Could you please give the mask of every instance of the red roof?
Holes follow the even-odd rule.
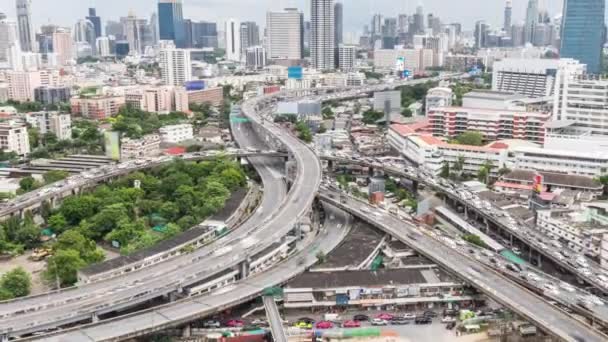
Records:
[[[186,152],[186,148],[184,147],[173,147],[165,150],[165,153],[171,155],[181,155],[185,153]]]
[[[429,120],[424,120],[415,123],[409,124],[393,124],[389,127],[395,131],[402,136],[405,136],[417,133],[426,132],[429,127]]]
[[[533,190],[533,186],[531,185],[527,185],[523,184],[513,183],[499,181],[494,183],[494,187],[509,188],[509,189],[522,190]]]
[[[542,200],[547,201],[553,201],[557,196],[556,194],[548,192],[542,192],[539,196]]]
[[[509,147],[510,146],[505,143],[501,142],[495,142],[491,144],[486,147],[497,149],[508,149]]]

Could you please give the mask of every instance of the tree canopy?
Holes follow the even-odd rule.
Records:
[[[17,267],[6,273],[1,276],[0,281],[0,300],[7,300],[15,298],[22,297],[29,295],[31,290],[31,278],[29,274],[21,267]]]
[[[478,146],[482,146],[484,142],[484,137],[482,133],[474,131],[468,131],[461,134],[454,139],[455,142],[459,144],[465,145]]]

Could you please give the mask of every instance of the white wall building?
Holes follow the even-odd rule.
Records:
[[[161,140],[159,135],[154,134],[150,134],[143,137],[139,139],[133,139],[125,138],[121,139],[121,160],[125,160],[136,159],[144,157],[159,155],[160,151],[160,146]]]
[[[385,70],[395,70],[397,66],[397,61],[399,58],[403,58],[403,67],[413,73],[426,70],[426,68],[434,66],[433,51],[429,49],[376,49],[374,52],[374,67]]]
[[[586,66],[573,59],[537,59],[507,58],[493,63],[493,71],[492,90],[518,93],[530,97],[541,97],[553,95],[557,86],[562,82],[568,79],[572,79],[586,73]]]
[[[590,152],[577,152],[544,148],[522,147],[517,147],[511,152],[513,155],[513,166],[515,169],[540,171],[573,175],[578,175],[592,177],[597,177],[608,174],[608,150],[587,150]]]
[[[178,125],[172,125],[161,127],[159,131],[162,143],[171,144],[177,144],[189,140],[193,140],[193,128],[191,124],[180,124]]]
[[[30,147],[29,136],[27,131],[27,127],[24,123],[12,120],[4,122],[0,122],[0,147],[3,151],[10,152],[14,152],[20,156],[25,156],[30,153]]]
[[[334,69],[335,63],[335,27],[334,22],[335,18],[334,11],[334,0],[311,0],[311,37],[310,46],[312,67],[319,70],[330,70]]]
[[[303,24],[304,26],[303,14],[295,8],[288,8],[282,11],[271,11],[267,12],[266,21],[266,33],[267,31],[266,45],[269,59],[299,60],[303,58]]]
[[[235,19],[229,19],[225,24],[225,41],[226,49],[225,47],[226,55],[226,59],[231,61],[240,62],[241,60],[241,53],[240,30],[240,22]]]
[[[261,46],[251,46],[246,49],[246,67],[254,70],[258,70],[263,69],[266,65],[267,58],[266,49]]]
[[[437,87],[431,89],[428,91],[425,99],[426,105],[425,104],[426,110],[426,114],[428,115],[429,110],[435,108],[444,107],[448,107],[452,106],[453,100],[453,93],[451,89],[446,87]]]
[[[340,44],[338,48],[338,66],[340,70],[345,71],[349,71],[354,69],[355,65],[357,50],[356,46],[350,45]]]
[[[96,38],[96,51],[98,55],[103,57],[111,55],[110,50],[110,42],[109,38],[104,36],[105,37],[100,37]]]
[[[163,84],[167,85],[180,86],[192,79],[192,70],[190,52],[185,49],[164,49],[160,51],[159,55],[161,74]]]
[[[0,19],[0,62],[6,63],[8,67],[14,70],[20,70],[21,54],[21,47],[20,45],[18,31],[16,22],[6,19]]]
[[[558,88],[554,95],[553,119],[566,125],[573,124],[582,131],[585,131],[592,135],[601,135],[608,136],[608,102],[608,79],[584,79],[580,78],[575,80],[565,80]]]
[[[35,89],[42,85],[41,75],[40,71],[7,71],[5,76],[9,86],[9,98],[13,100],[22,102],[33,101],[35,100]]]
[[[60,140],[71,140],[72,136],[71,115],[67,113],[51,112],[35,112],[26,114],[26,122],[34,127],[39,129],[40,134],[53,133]]]

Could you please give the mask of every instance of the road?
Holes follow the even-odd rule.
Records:
[[[283,326],[283,322],[279,311],[274,298],[271,296],[264,296],[263,301],[266,313],[267,319],[269,323],[273,338],[275,342],[287,342],[287,338],[285,330]]]
[[[608,337],[596,331],[592,328],[566,314],[540,298],[475,260],[464,256],[458,252],[431,237],[421,233],[414,223],[408,224],[363,202],[348,197],[344,197],[345,203],[340,203],[340,192],[324,191],[320,194],[322,200],[343,209],[375,226],[398,239],[418,252],[453,272],[491,298],[511,309],[551,334],[566,341],[582,341],[593,342],[606,341]]]
[[[207,296],[189,298],[160,307],[76,328],[55,333],[49,336],[21,339],[25,341],[73,342],[100,341],[116,341],[143,335],[184,324],[196,319],[212,315],[218,311],[228,308],[258,297],[265,288],[282,284],[299,274],[316,263],[317,259],[316,255],[320,252],[327,254],[340,244],[350,229],[347,215],[340,211],[331,211],[323,229],[313,240],[300,247],[298,253],[284,262],[266,272],[255,275],[245,280],[218,290]]]

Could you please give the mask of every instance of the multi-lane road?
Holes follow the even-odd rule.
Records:
[[[555,336],[566,341],[583,341],[592,342],[606,341],[608,337],[563,312],[527,290],[474,259],[465,256],[429,236],[424,234],[412,223],[408,224],[363,202],[345,196],[341,197],[341,193],[327,190],[321,193],[322,200],[349,212],[391,235],[437,263],[453,272],[498,302],[510,308],[514,311]]]

